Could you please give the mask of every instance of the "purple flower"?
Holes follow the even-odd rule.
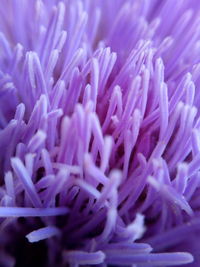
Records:
[[[39,266],[44,267],[114,266],[129,267],[184,266],[200,267],[199,247],[200,230],[200,2],[196,0],[60,0],[1,0],[0,11],[0,266],[5,267]]]

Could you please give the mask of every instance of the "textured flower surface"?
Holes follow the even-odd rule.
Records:
[[[5,267],[35,266],[40,267],[118,266],[125,267],[187,266],[196,267],[200,266],[200,63],[200,0],[194,0],[1,0],[0,5],[0,266]]]

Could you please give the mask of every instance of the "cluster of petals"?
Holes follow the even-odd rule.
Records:
[[[1,0],[0,7],[0,265],[4,267],[25,266],[69,267],[89,266],[108,267],[113,266],[128,267],[185,266],[200,267],[199,249],[200,231],[200,2],[196,0],[60,0]]]

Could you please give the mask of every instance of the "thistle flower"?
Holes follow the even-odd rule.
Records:
[[[166,1],[152,0],[60,0],[2,0],[0,10],[0,185],[0,265],[4,267],[21,266],[68,266],[72,267],[85,266],[152,266],[199,266],[200,208],[200,90],[200,6],[197,0]]]

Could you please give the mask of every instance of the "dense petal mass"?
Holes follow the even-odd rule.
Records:
[[[200,231],[200,49],[200,2],[196,0],[111,0],[107,1],[97,0],[1,0],[0,11],[0,267],[38,266],[45,267],[113,266],[128,267],[185,266],[200,267],[199,249]]]

